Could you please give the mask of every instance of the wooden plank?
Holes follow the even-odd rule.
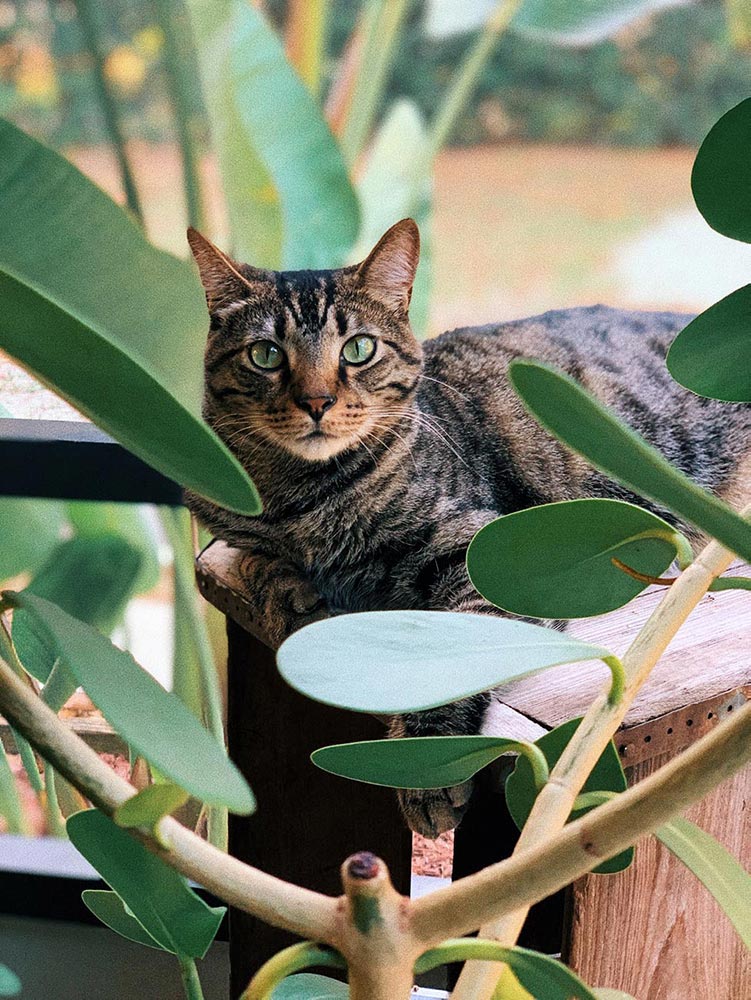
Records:
[[[625,728],[636,726],[686,706],[713,699],[721,693],[744,688],[751,680],[751,660],[748,637],[751,632],[751,594],[746,591],[727,591],[707,595],[682,627],[635,700],[625,719]],[[504,703],[548,729],[582,713],[608,680],[608,671],[599,661],[587,662],[560,666],[499,689],[499,697]],[[572,623],[569,631],[577,637],[603,645],[621,656],[661,599],[662,589],[651,588],[624,608],[604,616]],[[738,565],[733,568],[734,575],[750,575],[749,567]]]
[[[589,984],[623,990],[642,1000],[747,1000],[751,995],[751,954],[746,951],[721,909],[693,874],[653,837],[639,843],[634,864],[626,871],[609,877],[590,875],[578,881],[571,892],[570,933],[566,959]],[[751,766],[722,784],[687,813],[687,817],[723,843],[747,869],[751,868],[751,810],[744,808],[751,797]],[[641,780],[668,760],[667,754],[630,768],[630,784]]]

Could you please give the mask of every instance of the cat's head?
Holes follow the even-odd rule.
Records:
[[[419,233],[415,222],[408,218],[391,227],[361,264],[333,270],[273,272],[234,262],[193,229],[187,236],[205,288],[211,323],[206,355],[205,416],[227,441],[241,451],[261,437],[308,461],[323,461],[355,445],[378,439],[399,420],[415,395],[422,364],[422,351],[409,326],[408,309],[419,253]]]

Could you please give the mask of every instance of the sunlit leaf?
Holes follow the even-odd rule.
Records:
[[[683,818],[677,818],[656,830],[656,835],[663,844],[691,870],[710,892],[730,921],[747,949],[751,951],[751,876],[720,842],[699,827]]]
[[[242,467],[200,417],[203,351],[208,324],[202,288],[193,267],[151,246],[133,220],[74,166],[8,122],[0,120],[0,210],[3,220],[0,236],[0,346],[54,388],[131,451],[169,477],[228,508],[252,515],[261,511],[258,495]]]
[[[19,995],[22,989],[22,985],[20,980],[15,973],[2,963],[0,963],[0,997],[13,997]],[[323,998],[323,1000],[328,1000],[328,998]]]
[[[272,1000],[346,1000],[349,996],[349,990],[347,985],[327,977],[310,973],[301,973],[286,978],[277,986],[272,994]]]
[[[317,701],[357,711],[394,714],[410,712],[446,704],[556,664],[609,656],[607,649],[577,641],[551,629],[527,623],[465,613],[421,611],[387,611],[335,616],[309,625],[290,636],[278,650],[277,661],[281,674],[291,686]]]
[[[171,949],[157,942],[131,913],[127,909],[117,893],[107,890],[83,890],[81,899],[89,910],[106,926],[128,940],[159,950],[171,951]]]
[[[528,817],[538,793],[531,768],[526,758],[519,757],[515,768],[506,781],[505,794],[509,811],[517,827],[521,830]],[[611,739],[595,765],[583,787],[582,792],[598,791],[621,792],[626,790],[627,783],[617,751]],[[538,739],[536,743],[546,756],[550,770],[555,765],[578,727],[581,719],[575,719],[562,724]],[[629,848],[594,869],[595,873],[602,874],[620,871],[627,867],[633,859],[633,849]],[[589,812],[592,807],[572,812],[570,819],[574,819]]]
[[[5,592],[4,596],[14,608],[21,608],[33,616],[36,630],[56,656],[60,658],[95,704],[136,753],[151,762],[166,777],[207,804],[224,805],[237,813],[249,813],[254,807],[253,796],[242,776],[221,747],[174,694],[167,692],[126,652],[117,648],[104,636],[47,601],[26,591],[18,594]]]
[[[751,526],[722,501],[702,489],[671,465],[662,455],[569,377],[542,363],[530,361],[513,361],[510,367],[510,378],[516,391],[539,422],[569,447],[583,455],[593,465],[642,495],[660,503],[717,539],[746,560],[751,562]]]
[[[702,396],[732,402],[751,402],[751,285],[746,285],[716,303],[689,323],[678,335],[671,346],[667,356],[667,366],[672,376],[683,386]]]
[[[398,788],[443,788],[462,783],[502,754],[520,752],[520,744],[518,740],[492,736],[472,735],[468,736],[435,736],[367,741],[329,746],[315,751],[311,756],[312,761],[320,768],[334,774],[363,782]]]
[[[143,928],[165,950],[192,958],[202,958],[214,939],[226,911],[224,907],[211,908],[190,889],[186,880],[98,810],[87,810],[73,815],[67,821],[67,830],[72,843],[117,894]]]
[[[547,955],[519,947],[506,947],[494,941],[471,938],[451,939],[423,954],[415,965],[416,972],[427,971],[441,964],[470,959],[474,960],[502,962],[509,966],[521,985],[538,1000],[597,1000],[596,995],[585,983],[562,963]]]
[[[467,555],[467,566],[471,582],[485,599],[499,607],[519,615],[543,618],[571,619],[601,614],[623,606],[648,585],[633,578],[613,563],[613,557],[643,574],[660,577],[676,556],[675,530],[664,520],[637,506],[616,500],[590,498],[542,505],[502,516],[481,529],[470,544]]]
[[[134,590],[141,564],[141,554],[123,538],[109,534],[96,537],[75,537],[59,544],[29,584],[27,591],[55,604],[74,617],[105,633],[111,632],[121,619],[128,601]],[[40,681],[46,682],[58,655],[46,640],[44,629],[39,633],[37,619],[20,609],[13,617],[12,634],[19,656],[26,669]]]
[[[160,569],[158,554],[159,540],[143,506],[137,504],[81,501],[71,501],[66,504],[67,515],[76,533],[84,537],[116,534],[128,541],[141,555],[141,567],[133,588],[137,594],[154,588],[159,581]]]
[[[221,145],[237,141],[226,126],[228,120],[241,130],[240,140],[245,151],[252,150],[250,164],[242,163],[241,168],[250,170],[256,181],[252,193],[257,203],[278,201],[281,214],[281,260],[252,257],[248,261],[259,266],[289,268],[330,268],[343,262],[357,234],[359,209],[342,156],[314,98],[287,61],[282,44],[262,13],[243,0],[188,0],[208,103],[224,121],[220,134],[220,162],[227,164],[233,151]],[[277,225],[268,212],[252,222],[252,226]],[[259,163],[271,183],[264,183],[256,168]],[[238,192],[224,191],[230,201]],[[247,238],[244,233],[236,233],[236,241]]]
[[[714,125],[702,143],[695,160],[691,178],[692,190],[697,207],[710,226],[725,236],[745,242],[751,242],[751,162],[748,156],[748,149],[751,142],[751,98],[747,98],[723,115]]]
[[[557,44],[574,46],[593,45],[610,37],[630,24],[658,11],[689,0],[579,0],[575,4],[568,0],[524,0],[512,23],[512,30],[528,37]]]
[[[146,787],[125,802],[115,811],[113,819],[120,827],[152,827],[163,817],[170,814],[187,802],[189,795],[185,790],[171,783],[158,783]]]

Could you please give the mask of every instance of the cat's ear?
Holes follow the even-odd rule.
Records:
[[[359,266],[357,271],[360,282],[367,292],[389,308],[404,313],[408,311],[420,250],[419,230],[413,219],[406,218],[393,225],[381,238],[369,255]]]
[[[187,239],[198,269],[205,292],[208,306],[210,311],[214,309],[247,299],[253,293],[257,293],[258,287],[254,280],[253,268],[237,264],[194,228],[190,227],[187,232]]]

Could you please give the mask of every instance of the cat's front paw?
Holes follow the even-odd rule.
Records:
[[[453,829],[458,825],[466,811],[472,793],[473,781],[470,780],[459,785],[443,789],[403,789],[398,792],[400,806],[407,823],[412,830],[430,839],[435,839],[443,833]]]

